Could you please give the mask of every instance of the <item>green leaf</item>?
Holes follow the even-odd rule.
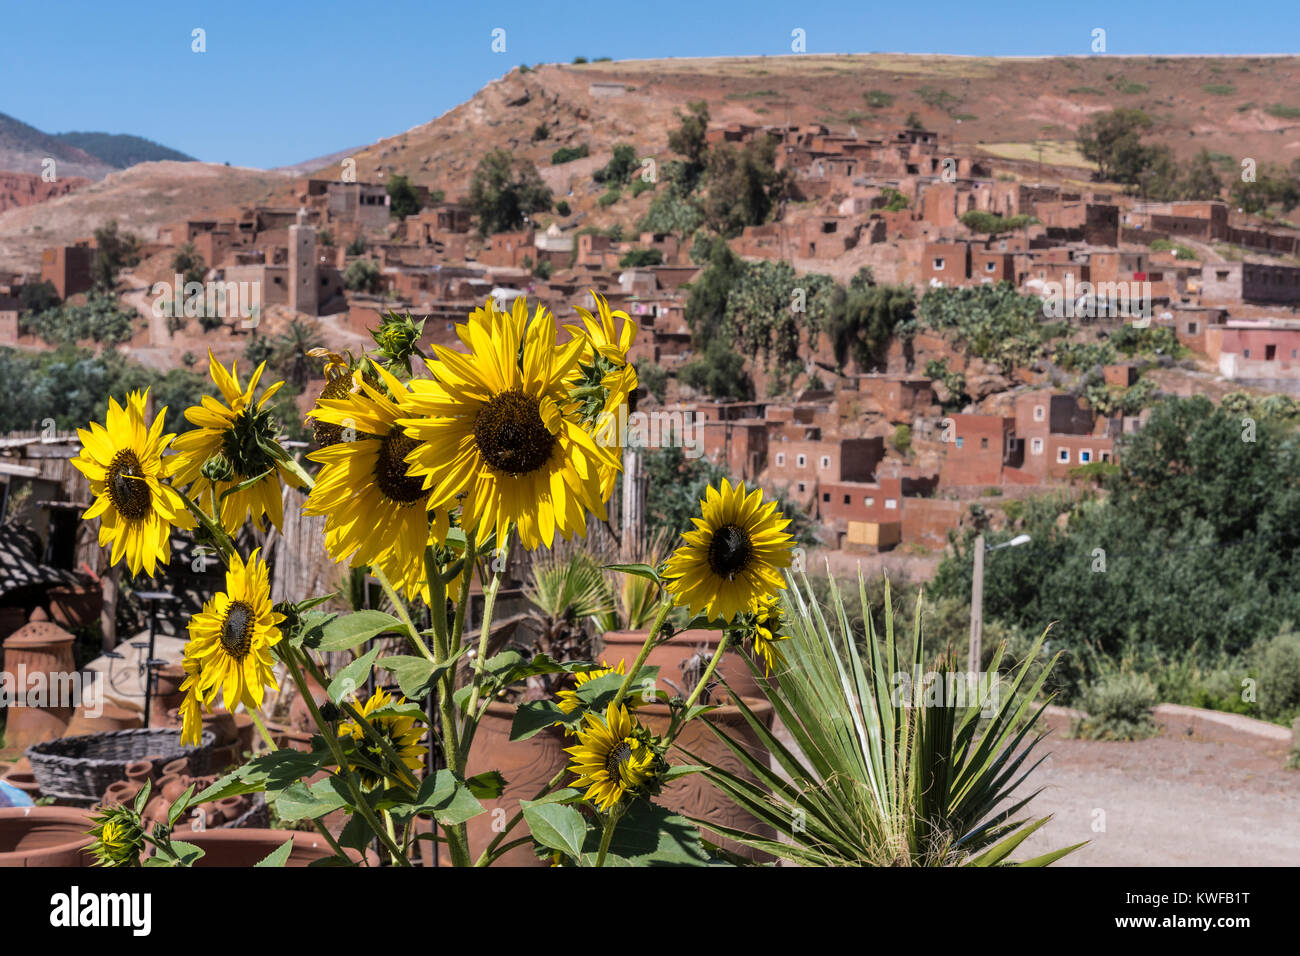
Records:
[[[321,638],[314,648],[322,652],[351,650],[381,634],[392,632],[401,634],[405,632],[405,626],[393,616],[376,610],[363,610],[337,618],[323,627]]]
[[[570,803],[577,802],[583,799],[583,792],[576,789],[566,787],[552,792],[536,800],[528,801],[534,806],[553,803]]]
[[[495,799],[501,796],[507,781],[499,771],[489,771],[466,779],[466,786],[475,797],[481,799]]]
[[[612,673],[588,681],[576,690],[577,697],[586,710],[603,714],[608,704],[613,700],[626,677],[616,673]],[[634,684],[629,686],[628,697],[640,694],[648,687],[652,687],[658,676],[659,666],[641,667]]]
[[[533,838],[544,846],[559,851],[576,860],[581,859],[583,846],[587,833],[587,825],[581,813],[572,807],[556,803],[537,804],[531,801],[521,801],[521,808]]]
[[[417,700],[426,696],[435,681],[458,661],[468,647],[463,645],[445,664],[435,666],[433,662],[423,657],[403,655],[387,656],[377,662],[376,666],[386,669],[393,673],[403,693],[408,699]]]
[[[174,865],[178,866],[191,867],[205,855],[205,851],[196,845],[181,841],[171,841],[169,845],[174,855]]]
[[[638,799],[617,822],[604,865],[620,865],[624,862],[634,865],[691,866],[707,865],[714,862],[702,846],[698,829],[688,820],[658,805]],[[587,834],[580,859],[583,865],[594,866],[598,854],[601,832],[593,827]]]
[[[289,839],[281,846],[275,850],[266,857],[254,865],[256,868],[267,867],[285,867],[293,848],[293,840]]]
[[[617,571],[644,578],[657,583],[662,583],[662,579],[656,569],[649,565],[641,563],[631,564],[613,564],[604,566],[605,570]]]
[[[176,822],[186,811],[189,805],[189,801],[195,790],[195,786],[191,785],[186,791],[171,804],[168,811],[168,827],[174,827]]]
[[[440,825],[449,826],[458,824],[486,812],[465,782],[458,780],[450,770],[442,769],[432,776],[425,778],[414,803],[398,805],[393,811],[393,817],[403,823],[418,813],[431,813]]]
[[[319,644],[323,637],[325,627],[338,617],[337,613],[331,612],[310,611],[301,615],[299,625],[288,638],[288,643],[295,647],[305,646],[309,648],[316,648]]]
[[[662,776],[661,779],[665,783],[678,778],[692,774],[707,771],[709,768],[703,765],[691,764],[672,765]]]
[[[510,741],[527,739],[558,722],[567,725],[576,725],[583,715],[581,709],[566,714],[552,700],[525,701],[517,707],[510,734]]]
[[[367,680],[373,665],[380,652],[379,646],[374,648],[342,669],[330,684],[327,693],[330,700],[336,704],[345,697],[354,696]]]
[[[327,753],[303,752],[286,748],[259,755],[215,782],[191,800],[194,805],[249,793],[283,790],[305,777],[311,776],[321,769],[321,761],[328,758]]]
[[[342,786],[335,777],[331,776],[310,786],[300,779],[274,795],[273,801],[278,817],[287,822],[303,819],[316,819],[350,804],[350,799],[343,790]]]
[[[137,815],[141,814],[149,798],[152,787],[151,781],[146,780],[142,788],[136,797],[133,805],[134,811]]]

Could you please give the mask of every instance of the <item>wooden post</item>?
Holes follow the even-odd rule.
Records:
[[[982,655],[982,600],[985,552],[984,536],[980,533],[974,540],[974,556],[971,608],[970,643],[968,661],[968,673],[973,674],[979,673]]]
[[[116,616],[118,600],[121,565],[104,569],[100,578],[103,599],[101,610],[101,646],[104,653],[113,650],[117,643],[116,626]]]
[[[642,555],[646,524],[645,515],[647,480],[642,467],[643,459],[639,449],[628,447],[623,451],[622,508],[620,527],[620,557],[625,562],[633,562]]]

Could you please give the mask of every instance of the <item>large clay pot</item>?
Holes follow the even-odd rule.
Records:
[[[333,856],[333,850],[317,832],[249,828],[245,829],[211,829],[184,834],[182,839],[203,849],[206,853],[194,866],[199,867],[252,867],[291,838],[295,845],[285,866],[304,867],[317,860]],[[373,867],[379,864],[378,856],[368,851],[364,859]],[[350,859],[359,863],[363,857],[357,850],[345,849]]]
[[[89,867],[94,859],[84,850],[94,841],[88,832],[94,824],[88,812],[76,808],[47,806],[31,808],[0,808],[0,867]]]
[[[758,784],[758,780],[704,722],[716,724],[751,754],[765,754],[756,734],[752,730],[737,706],[722,706],[690,721],[681,732],[668,754],[669,763],[684,764],[693,762],[679,748],[718,766],[747,781]],[[775,839],[775,831],[738,806],[722,791],[708,782],[701,772],[676,779],[666,786],[656,802],[688,817],[710,821],[768,839]],[[667,731],[672,712],[665,704],[650,704],[636,708],[637,717],[655,733],[661,735]],[[758,853],[702,827],[702,832],[709,841],[749,859],[770,860],[769,856]],[[774,712],[772,705],[764,699],[746,698],[745,703],[764,724],[770,728]]]
[[[507,781],[501,799],[480,801],[487,811],[469,820],[467,824],[471,861],[475,860],[498,833],[491,828],[500,815],[492,811],[503,809],[507,820],[519,812],[519,801],[532,799],[569,762],[563,748],[573,745],[558,728],[545,730],[526,740],[510,741],[509,736],[516,708],[513,704],[498,701],[490,704],[476,732],[466,771],[467,777],[497,769]],[[528,844],[510,850],[496,861],[496,865],[533,867],[549,865],[547,861],[539,859]],[[528,834],[522,822],[505,840],[511,840]],[[440,860],[444,866],[450,862],[443,847],[439,845]]]
[[[171,663],[156,670],[155,692],[150,701],[150,727],[171,727],[169,711],[179,708],[184,697],[179,688],[186,676],[181,664]],[[222,741],[218,740],[216,744],[220,745]]]
[[[33,683],[33,674],[44,674],[47,693],[55,686],[65,686],[64,676],[74,672],[73,635],[51,623],[43,610],[36,607],[25,625],[4,641],[4,671],[12,675],[12,680],[23,685],[14,689],[20,693],[26,693]],[[5,732],[5,747],[22,750],[33,744],[62,737],[75,712],[72,706],[49,706],[56,702],[49,698],[46,707],[25,706],[8,708]]]
[[[72,630],[90,626],[99,620],[103,604],[102,590],[98,584],[91,585],[77,585],[57,586],[46,589],[51,619],[60,626]]]
[[[695,629],[680,632],[667,642],[652,649],[646,661],[646,666],[659,666],[659,683],[672,693],[687,697],[695,685],[683,672],[682,666],[697,654],[703,654],[705,666],[717,648],[722,632],[717,630]],[[734,692],[744,698],[764,696],[747,664],[738,656],[741,652],[730,645],[716,669]],[[604,634],[604,649],[600,657],[611,666],[616,666],[621,658],[629,668],[638,656],[648,634],[647,629],[628,631],[611,631]]]

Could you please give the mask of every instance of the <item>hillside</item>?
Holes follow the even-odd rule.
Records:
[[[0,113],[0,170],[36,175],[43,173],[43,162],[46,158],[55,160],[55,174],[60,177],[84,177],[90,179],[101,179],[113,171],[113,166],[70,143],[45,133],[8,115]]]
[[[591,182],[590,172],[607,161],[614,142],[630,141],[645,155],[663,156],[674,110],[695,99],[708,101],[712,123],[823,123],[839,131],[898,128],[913,111],[946,142],[1007,159],[1066,167],[1063,172],[1086,180],[1090,172],[1074,146],[1075,132],[1092,114],[1118,107],[1141,108],[1155,120],[1150,140],[1170,146],[1181,160],[1207,148],[1224,172],[1233,172],[1243,157],[1284,164],[1300,154],[1300,94],[1293,94],[1300,76],[1300,57],[1077,57],[1007,59],[873,54],[626,61],[516,69],[438,118],[353,153],[359,178],[383,182],[394,171],[455,197],[465,194],[478,156],[498,145],[535,161],[559,199],[575,189],[569,204],[590,214],[590,222],[630,221],[649,204],[649,195],[597,211],[594,200],[604,190]],[[557,148],[588,143],[591,157],[552,168],[549,158]],[[534,142],[534,130],[545,122],[550,135]],[[321,170],[322,175],[337,175],[337,162]]]
[[[141,137],[127,134],[113,134],[101,132],[67,132],[55,134],[55,138],[69,144],[118,169],[124,169],[143,162],[164,161],[195,161],[191,156]]]

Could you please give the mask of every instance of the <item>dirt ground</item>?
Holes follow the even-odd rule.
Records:
[[[1283,731],[1266,737],[1187,718],[1185,709],[1168,708],[1176,713],[1156,713],[1162,734],[1139,742],[1102,742],[1065,739],[1068,718],[1056,713],[1050,721],[1054,731],[1038,746],[1049,755],[1026,782],[1042,791],[1028,807],[1035,819],[1050,813],[1055,817],[1022,845],[1021,859],[1084,840],[1090,843],[1056,864],[1066,866],[1292,866],[1300,864],[1300,772],[1283,768],[1288,746]]]

